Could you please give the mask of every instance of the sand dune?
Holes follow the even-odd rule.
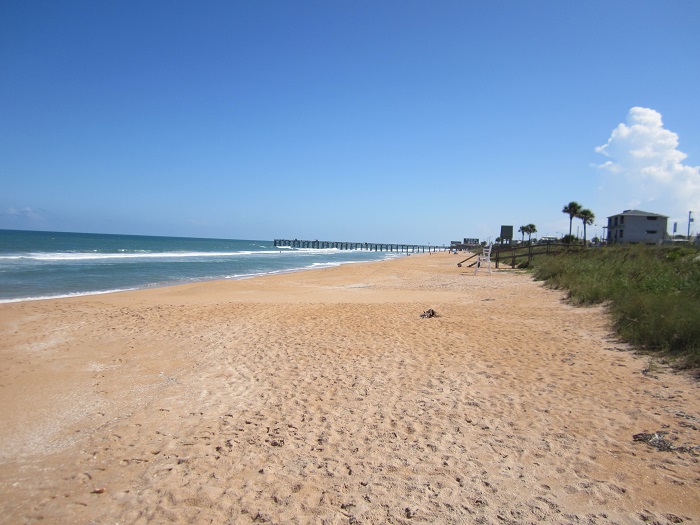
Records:
[[[101,296],[0,305],[0,416],[0,520],[4,523],[662,523],[700,522],[700,447],[700,394],[698,381],[666,370],[631,352],[611,334],[603,308],[573,308],[562,301],[564,295],[511,270],[477,275],[456,266],[457,256],[444,253],[240,281],[215,282]],[[677,450],[660,450],[632,436],[658,432]],[[418,316],[430,307],[440,315],[426,320]]]

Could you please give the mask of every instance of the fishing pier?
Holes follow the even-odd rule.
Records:
[[[392,252],[419,253],[443,251],[450,250],[445,246],[441,246],[406,244],[384,243],[370,243],[338,241],[302,240],[296,239],[292,240],[286,239],[274,239],[274,247],[281,247],[317,249],[326,249],[333,248],[341,250],[387,251]]]

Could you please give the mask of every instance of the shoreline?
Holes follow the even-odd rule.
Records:
[[[208,282],[221,282],[242,280],[260,278],[269,276],[300,272],[313,271],[327,268],[331,268],[351,264],[359,264],[381,262],[394,259],[399,257],[389,257],[383,260],[367,261],[344,261],[337,263],[333,262],[323,263],[314,263],[310,266],[279,270],[275,270],[259,273],[228,276],[226,277],[213,277],[193,278],[187,281],[175,281],[163,283],[149,283],[144,285],[127,288],[80,292],[76,292],[49,296],[28,297],[0,299],[0,304],[7,304],[34,301],[38,301],[75,298],[126,292],[150,290]]]
[[[700,519],[700,478],[696,454],[658,450],[632,439],[635,434],[661,432],[676,446],[700,444],[700,388],[696,381],[658,366],[649,373],[648,358],[637,356],[614,338],[602,307],[575,308],[563,302],[564,293],[545,288],[521,272],[495,269],[492,275],[457,267],[452,253],[432,254],[235,280],[218,280],[81,297],[0,304],[0,416],[6,423],[0,431],[0,509],[4,522],[140,522],[186,521],[300,523],[361,521],[371,523],[505,521],[559,523],[563,520],[628,523]],[[439,317],[421,320],[420,314],[432,307]]]

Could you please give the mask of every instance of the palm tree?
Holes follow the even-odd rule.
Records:
[[[569,215],[570,219],[570,223],[569,238],[572,234],[572,222],[574,217],[577,217],[582,208],[580,204],[575,201],[572,201],[563,208],[562,212]]]
[[[521,226],[518,231],[519,232],[523,235],[522,236],[521,243],[524,243],[524,236],[527,232],[527,226]]]
[[[583,223],[583,241],[584,247],[586,244],[586,226],[594,223],[595,217],[594,213],[588,209],[581,209],[577,214],[577,218],[581,219]]]
[[[537,229],[535,225],[531,223],[526,226],[525,226],[529,239],[529,244],[531,244],[531,238],[532,234],[536,233]]]

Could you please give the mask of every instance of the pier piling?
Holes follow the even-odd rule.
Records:
[[[274,239],[274,247],[304,248],[316,249],[333,248],[343,250],[389,251],[391,252],[396,251],[402,253],[419,253],[445,251],[449,250],[449,247],[441,246],[411,244],[395,243],[388,244],[384,243],[377,243],[336,241],[303,240],[295,239]]]

